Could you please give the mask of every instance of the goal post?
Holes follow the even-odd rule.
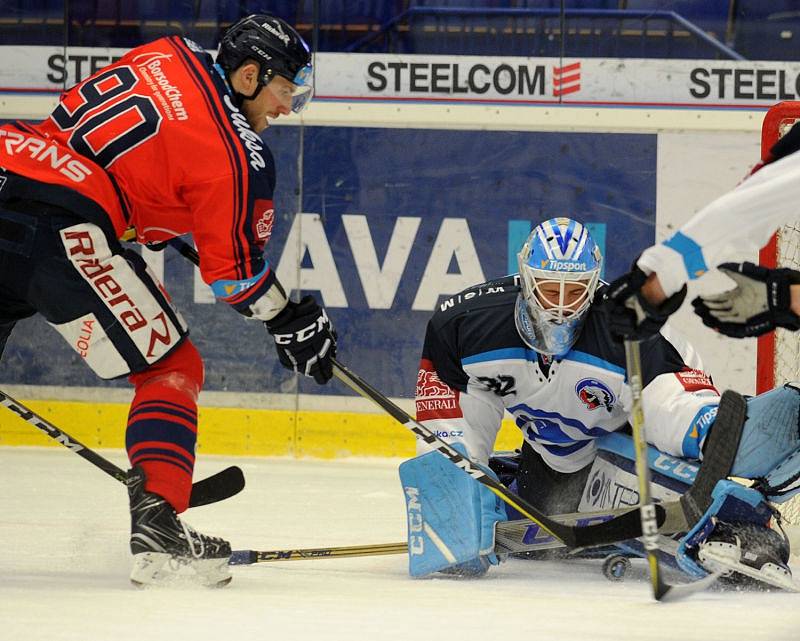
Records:
[[[800,332],[778,329],[758,338],[757,350],[756,393],[762,393],[788,381],[800,380]],[[759,263],[768,268],[787,267],[800,270],[800,212],[798,212],[798,222],[785,225],[776,233],[759,253]],[[761,154],[763,159],[772,147],[800,118],[800,101],[788,101],[779,103],[770,108],[763,121],[761,136]],[[794,554],[800,553],[800,495],[778,507],[788,528]]]

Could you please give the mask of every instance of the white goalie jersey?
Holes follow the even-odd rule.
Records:
[[[471,458],[486,465],[506,411],[511,415],[526,441],[555,471],[574,472],[593,462],[596,438],[627,426],[632,396],[626,379],[624,347],[611,338],[601,311],[592,306],[576,344],[563,358],[549,359],[528,348],[516,331],[513,308],[520,289],[515,275],[502,279],[475,286],[443,302],[428,324],[416,388],[417,419],[449,443],[462,442]],[[692,347],[665,328],[662,334],[642,343],[643,403],[648,441],[664,452],[686,458],[700,459],[700,448],[716,414],[719,396]]]

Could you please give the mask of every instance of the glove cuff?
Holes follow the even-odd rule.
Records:
[[[295,311],[299,304],[290,300],[289,300],[284,308],[274,317],[263,322],[269,333],[272,334],[276,331],[280,330],[280,328],[293,320],[295,316]]]
[[[767,281],[768,301],[769,307],[777,326],[792,330],[800,330],[800,317],[791,310],[791,285],[800,284],[800,272],[785,267],[772,271]]]
[[[640,289],[637,293],[637,300],[648,317],[656,319],[666,319],[680,308],[686,297],[688,289],[685,283],[682,288],[667,298],[664,302],[659,305],[652,305],[642,294]]]

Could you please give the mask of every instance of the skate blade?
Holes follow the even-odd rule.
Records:
[[[166,553],[147,552],[134,555],[134,563],[130,576],[130,580],[133,585],[140,588],[155,586],[188,587],[197,586],[218,588],[226,586],[232,579],[229,568],[227,557],[212,559],[198,559],[174,556]]]
[[[719,571],[736,572],[754,579],[766,585],[779,588],[791,592],[800,592],[800,584],[794,580],[786,571],[772,564],[764,570],[760,571],[740,562],[732,557],[729,551],[724,550],[718,546],[704,546],[699,550],[698,558],[703,566],[710,571],[718,570]]]

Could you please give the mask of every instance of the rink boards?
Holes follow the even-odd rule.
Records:
[[[412,399],[425,324],[438,303],[469,285],[514,271],[514,255],[533,224],[551,216],[570,216],[586,222],[607,256],[604,278],[611,279],[622,273],[641,250],[666,234],[708,200],[734,186],[757,155],[759,119],[755,112],[615,109],[357,104],[322,102],[310,111],[302,126],[273,126],[264,134],[277,165],[276,217],[267,255],[285,286],[315,293],[326,306],[339,335],[339,359],[387,395],[397,399]],[[245,321],[221,303],[216,303],[192,266],[171,250],[161,253],[144,252],[192,328],[192,338],[205,359],[207,399],[202,399],[200,446],[204,451],[231,454],[282,454],[332,456],[361,454],[404,455],[413,451],[413,440],[404,429],[353,398],[350,391],[335,381],[323,389],[280,368],[262,325]],[[122,446],[127,393],[125,382],[100,383],[72,349],[39,318],[21,322],[4,355],[0,385],[20,390],[26,399],[59,401],[40,403],[56,424],[74,424],[90,445]],[[747,393],[754,359],[747,346],[718,346],[706,331],[696,338],[709,362],[719,361],[715,378]],[[42,439],[12,417],[0,415],[0,444],[29,444]],[[512,426],[506,426],[500,447],[513,447],[517,439]],[[688,334],[700,331],[687,319]]]

